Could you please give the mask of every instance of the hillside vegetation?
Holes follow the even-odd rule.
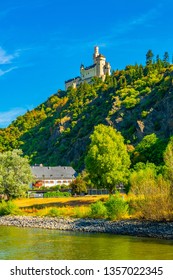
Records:
[[[24,154],[28,156],[31,164],[40,163],[47,165],[71,165],[78,171],[82,170],[84,166],[84,161],[90,141],[90,136],[95,126],[99,124],[104,124],[115,128],[120,131],[124,138],[131,156],[132,165],[138,162],[151,162],[161,166],[163,162],[163,153],[170,138],[173,133],[173,117],[172,113],[173,101],[173,66],[168,61],[168,55],[166,52],[162,61],[158,55],[153,62],[153,53],[149,51],[146,57],[146,66],[138,65],[129,65],[123,70],[114,71],[111,76],[107,76],[104,82],[98,78],[94,78],[92,86],[86,83],[81,84],[77,89],[69,88],[66,92],[60,90],[46,101],[36,108],[19,117],[14,121],[5,129],[0,129],[0,152],[19,148],[23,150]]]

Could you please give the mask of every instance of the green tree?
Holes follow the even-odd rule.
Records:
[[[166,168],[166,172],[169,179],[170,180],[172,185],[173,185],[173,138],[171,138],[166,148],[164,155],[164,160]]]
[[[148,50],[147,54],[146,55],[146,65],[151,65],[153,61],[154,54],[153,54],[152,50]]]
[[[163,164],[163,151],[165,150],[166,142],[167,141],[158,138],[155,133],[151,133],[153,134],[146,135],[136,147],[134,152],[132,155],[132,160],[133,164],[137,163],[138,162],[142,162],[146,163],[148,161],[154,163],[154,164],[159,165]]]
[[[163,58],[164,66],[167,67],[169,66],[169,53],[167,52],[165,52]]]
[[[83,178],[79,176],[74,180],[72,181],[69,187],[70,187],[72,191],[72,195],[76,194],[87,193],[87,190],[86,183],[83,179]]]
[[[29,186],[29,183],[31,183],[33,178],[30,167],[26,158],[21,157],[23,151],[19,150],[12,150],[14,151],[9,151],[2,153],[0,153],[0,193],[4,195],[9,199],[26,196],[25,195],[27,190]]]
[[[91,142],[88,153],[85,159],[86,167],[90,177],[92,183],[99,188],[104,188],[108,189],[111,194],[115,189],[116,191],[116,186],[121,183],[127,183],[128,169],[130,165],[130,161],[124,141],[122,135],[113,128],[101,124],[96,126],[93,133],[90,138],[91,138]]]
[[[163,68],[163,62],[160,58],[158,54],[156,57],[156,66],[159,71]]]

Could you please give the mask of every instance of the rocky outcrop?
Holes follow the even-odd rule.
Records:
[[[71,219],[44,217],[19,216],[18,216],[2,216],[0,219],[0,225],[22,227],[26,227],[52,229],[71,231],[89,232],[94,233],[92,232],[99,233],[107,233],[121,235],[125,235],[138,236],[159,238],[166,239],[173,239],[173,222],[155,222],[149,221],[129,220],[115,221],[88,219]]]

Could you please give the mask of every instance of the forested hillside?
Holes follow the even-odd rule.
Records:
[[[149,161],[158,165],[162,164],[163,160],[162,156],[169,139],[173,133],[173,66],[168,62],[169,58],[167,52],[161,60],[158,55],[154,61],[152,51],[148,51],[146,58],[146,65],[129,65],[123,70],[114,71],[111,76],[107,76],[104,82],[98,78],[94,78],[92,86],[83,82],[77,89],[70,88],[66,91],[59,91],[53,95],[45,102],[33,110],[28,112],[24,115],[19,117],[6,128],[0,130],[0,151],[11,150],[15,148],[21,148],[32,164],[39,163],[47,165],[71,165],[77,170],[81,170],[84,166],[84,158],[87,152],[87,148],[90,142],[89,138],[95,126],[101,123],[111,126],[120,131],[124,138],[131,156],[132,164],[140,161],[145,162]]]

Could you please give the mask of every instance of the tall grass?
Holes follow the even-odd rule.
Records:
[[[131,174],[130,182],[131,186],[130,190],[132,194],[136,195],[137,199],[130,202],[134,210],[138,213],[139,217],[149,220],[154,220],[158,221],[167,220],[173,220],[173,205],[172,188],[170,182],[168,181],[160,174],[156,176],[155,171],[151,168],[148,167],[143,170],[135,171]]]
[[[36,214],[37,216],[41,216],[58,217],[66,217],[81,218],[85,218],[89,217],[90,211],[90,207],[86,206],[80,206],[72,207],[66,206],[68,207],[47,207],[43,209],[38,210]]]

